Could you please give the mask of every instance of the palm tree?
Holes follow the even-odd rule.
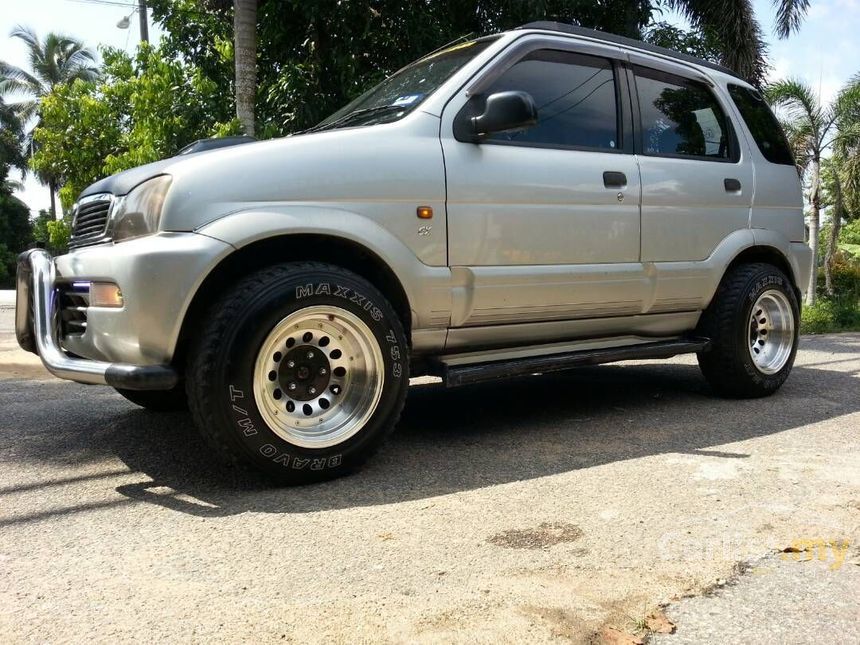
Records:
[[[24,42],[28,49],[29,71],[0,60],[0,97],[21,99],[11,104],[20,122],[26,125],[36,121],[28,136],[27,144],[32,145],[32,131],[38,123],[38,112],[41,101],[58,84],[71,82],[77,79],[92,80],[98,77],[95,53],[73,38],[61,34],[49,33],[43,42],[31,28],[17,26],[10,35]],[[56,218],[56,207],[55,198],[57,178],[39,176],[40,181],[49,185],[51,196],[51,212]]]
[[[765,57],[766,49],[758,22],[755,17],[752,0],[667,0],[666,5],[686,17],[694,29],[709,34],[720,46],[723,64],[737,72],[755,84],[761,84],[765,78],[766,64]],[[776,13],[775,31],[779,38],[784,39],[799,28],[811,0],[772,0]]]
[[[812,268],[805,304],[812,305],[816,300],[816,294],[821,203],[821,163],[824,152],[834,146],[839,149],[847,144],[851,126],[857,128],[857,120],[860,115],[860,78],[856,77],[841,89],[833,104],[829,106],[822,105],[819,97],[809,85],[797,79],[782,80],[767,87],[765,93],[770,103],[783,112],[783,125],[794,153],[799,173],[808,179],[809,186],[807,196],[811,210],[809,230],[810,245],[812,249]]]
[[[847,86],[840,94],[834,109],[836,116],[835,126],[837,134],[834,141],[832,157],[828,160],[826,176],[832,208],[831,215],[831,229],[824,261],[826,291],[830,296],[834,295],[832,272],[842,221],[849,214],[849,208],[856,213],[858,196],[860,196],[860,74],[856,74],[849,82]]]
[[[825,290],[829,296],[834,296],[832,269],[837,249],[842,222],[846,212],[842,183],[840,161],[836,155],[829,159],[825,159],[822,165],[822,183],[830,203],[831,225],[824,258],[825,280]]]
[[[234,46],[236,114],[246,134],[253,136],[255,132],[255,102],[257,87],[257,65],[256,61],[257,51],[257,0],[234,0]]]

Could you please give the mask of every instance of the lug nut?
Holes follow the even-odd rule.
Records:
[[[288,368],[292,368],[295,366],[295,362],[291,360],[287,362],[287,366]]]
[[[289,390],[293,391],[297,388],[296,383],[289,383],[288,388]]]
[[[308,388],[308,393],[312,395],[315,395],[317,390],[316,389],[316,388],[312,386]]]
[[[320,368],[319,373],[321,375],[326,375],[327,373],[327,371],[325,367],[321,367],[323,368]]]
[[[311,351],[310,350],[307,354],[307,358],[310,359],[311,359],[314,357],[314,353]]]

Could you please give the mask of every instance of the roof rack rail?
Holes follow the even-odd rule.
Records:
[[[535,21],[520,26],[515,29],[535,29],[559,32],[586,37],[634,48],[648,52],[655,53],[708,68],[745,80],[742,76],[735,71],[722,65],[639,40],[584,27],[551,21]]]

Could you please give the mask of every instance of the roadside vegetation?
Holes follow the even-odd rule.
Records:
[[[823,105],[819,94],[807,84],[797,79],[780,80],[766,87],[765,94],[779,115],[793,151],[805,192],[810,245],[813,251],[813,271],[802,315],[801,330],[806,333],[817,333],[860,330],[860,205],[860,75],[854,75],[839,92],[831,105]]]
[[[831,277],[829,288],[824,268],[820,268],[817,274],[817,290],[820,295],[815,304],[805,306],[802,311],[801,333],[824,333],[846,331],[860,331],[860,220],[855,216],[853,220],[842,226],[838,236],[837,247],[827,263]],[[821,237],[829,241],[833,225],[826,225],[822,231]]]

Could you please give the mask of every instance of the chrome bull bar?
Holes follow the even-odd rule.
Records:
[[[43,249],[31,249],[18,256],[16,286],[16,336],[19,344],[24,350],[37,354],[48,371],[59,378],[89,384],[99,384],[134,390],[170,390],[178,384],[178,375],[175,369],[168,365],[152,365],[142,366],[70,357],[62,350],[58,341],[58,298],[55,287],[55,266],[52,256]]]

